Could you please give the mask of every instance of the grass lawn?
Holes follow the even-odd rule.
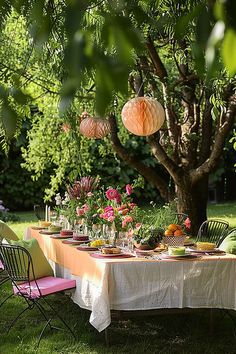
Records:
[[[140,354],[144,353],[179,354],[203,353],[210,354],[236,354],[236,316],[234,325],[231,319],[222,312],[216,310],[213,314],[213,333],[209,332],[209,313],[205,311],[188,314],[168,315],[137,319],[118,321],[114,322],[109,328],[110,346],[106,347],[104,333],[98,333],[89,323],[89,312],[80,308],[64,295],[58,295],[50,300],[74,330],[77,338],[74,342],[68,333],[60,331],[52,332],[48,331],[44,336],[38,350],[36,350],[37,339],[44,322],[40,314],[34,310],[24,315],[10,331],[7,335],[5,329],[8,322],[25,306],[21,299],[10,298],[0,309],[0,354],[18,353],[23,354],[39,353],[46,354],[52,353],[89,354],[108,354],[125,353]],[[236,204],[232,203],[209,205],[208,217],[227,219],[230,223],[230,227],[236,227]],[[32,213],[18,213],[21,219],[19,222],[10,224],[21,238],[27,225],[37,223]],[[8,284],[0,288],[0,301],[10,292],[11,286]]]
[[[207,212],[208,218],[217,218],[225,220],[229,222],[230,226],[230,228],[235,228],[236,226],[236,202],[231,202],[229,203],[210,204],[209,203]]]

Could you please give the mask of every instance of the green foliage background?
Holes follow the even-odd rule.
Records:
[[[145,39],[149,33],[161,39],[174,33],[180,38],[187,35],[195,40],[193,52],[197,71],[200,76],[205,74],[205,64],[210,83],[212,77],[222,65],[219,55],[219,47],[223,42],[221,56],[234,84],[235,65],[234,54],[230,49],[235,37],[235,25],[229,14],[235,9],[232,1],[217,1],[214,7],[206,11],[206,1],[126,1],[97,2],[93,1],[34,1],[22,0],[10,2],[3,0],[0,7],[3,20],[1,24],[0,71],[1,122],[0,133],[2,140],[2,147],[6,152],[8,139],[14,135],[19,136],[22,123],[31,122],[27,137],[27,144],[21,145],[25,162],[21,165],[32,175],[35,182],[43,178],[45,171],[49,171],[50,181],[46,194],[48,200],[69,180],[76,179],[78,175],[99,174],[106,184],[128,183],[138,176],[136,172],[119,160],[113,151],[109,139],[102,141],[86,140],[78,134],[79,116],[84,109],[93,114],[99,113],[104,117],[109,110],[116,111],[118,118],[119,136],[127,151],[141,156],[146,165],[158,167],[162,176],[167,177],[166,173],[151,155],[145,139],[132,136],[122,126],[119,112],[128,98],[134,95],[128,87],[130,76],[138,73],[136,63],[143,56]],[[211,97],[215,108],[211,113],[217,117],[224,105],[220,97],[220,88],[227,75],[224,71],[221,79],[215,82],[216,94]],[[159,82],[151,77],[144,80],[145,93],[149,94],[155,91],[156,98],[161,99]],[[161,56],[170,72],[170,86],[178,74],[171,67],[171,51],[160,49]],[[25,184],[26,205],[30,205],[35,194],[32,190],[30,181]],[[180,63],[184,63],[186,56],[183,50],[179,50],[176,55]],[[14,181],[4,176],[1,180],[2,185],[12,186]],[[176,99],[181,98],[181,87],[172,87]],[[19,170],[19,186],[23,186],[25,180],[23,172]],[[153,195],[152,186],[146,185],[145,196]],[[69,123],[73,129],[66,133],[62,128],[64,123]],[[180,122],[184,114],[183,109],[179,108]],[[192,33],[192,25],[196,22],[196,33]],[[197,139],[198,137],[191,135],[187,139]],[[218,25],[221,31],[214,30]],[[172,145],[168,151],[172,153]]]

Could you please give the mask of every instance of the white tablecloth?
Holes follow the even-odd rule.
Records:
[[[150,262],[146,261],[140,262],[112,263],[106,263],[104,269],[103,280],[98,288],[87,280],[80,277],[71,275],[70,272],[61,266],[56,265],[55,270],[57,276],[76,279],[77,286],[73,297],[73,301],[80,306],[91,311],[90,322],[98,331],[104,330],[111,322],[110,309],[119,310],[139,310],[173,308],[209,308],[232,309],[236,310],[236,260],[221,259],[216,260],[202,261],[182,261],[174,262],[164,261]],[[104,262],[100,260],[94,259],[94,262]]]
[[[236,310],[236,256],[231,255],[208,257],[204,259],[169,261],[170,260],[160,260],[154,261],[135,259],[114,260],[91,258],[89,253],[75,250],[74,254],[79,264],[83,260],[84,266],[81,276],[71,274],[71,271],[63,266],[63,261],[60,265],[51,261],[55,271],[55,275],[75,279],[77,286],[72,298],[76,304],[91,311],[90,322],[98,331],[104,330],[111,322],[110,310],[140,310],[174,308],[208,308],[231,309]],[[43,247],[46,241],[45,252],[54,246],[49,237],[37,235]],[[56,240],[61,256],[68,251],[68,245],[60,244],[61,240]],[[94,274],[86,273],[86,264],[92,262]],[[25,238],[31,237],[29,229]]]

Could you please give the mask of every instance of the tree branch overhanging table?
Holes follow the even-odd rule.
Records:
[[[55,275],[76,280],[76,289],[72,297],[73,301],[81,307],[91,311],[90,322],[99,332],[107,328],[111,322],[111,310],[126,311],[193,308],[212,308],[236,310],[236,285],[235,281],[236,273],[236,256],[231,254],[210,256],[204,255],[199,258],[188,259],[187,257],[180,260],[166,259],[124,258],[117,257],[104,259],[91,257],[92,252],[80,251],[74,246],[66,244],[60,239],[55,239],[45,234],[41,234],[36,230],[28,228],[26,238],[33,237],[37,239],[41,248],[53,266]]]

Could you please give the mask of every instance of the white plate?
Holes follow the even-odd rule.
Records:
[[[175,258],[178,257],[179,258],[184,257],[191,256],[191,252],[187,252],[183,255],[171,255],[167,252],[160,254],[163,255],[165,257]]]
[[[67,235],[63,236],[59,235],[61,234],[56,234],[54,233],[50,235],[50,238],[57,239],[67,239],[72,237],[69,235],[65,236]]]
[[[100,256],[105,257],[113,257],[122,256],[125,254],[123,252],[119,253],[106,254],[101,252],[94,252]]]
[[[145,256],[154,254],[154,250],[135,250],[135,253],[140,256],[143,256],[141,255]]]
[[[218,248],[202,250],[197,250],[197,248],[189,248],[187,249],[191,252],[202,253],[209,253],[216,252],[214,253],[221,252]]]
[[[58,234],[56,235],[60,234],[60,231],[55,231],[43,230],[38,232],[41,234],[50,235],[51,235]]]
[[[44,230],[45,228],[46,227],[35,226],[31,226],[30,225],[31,229],[36,230]]]
[[[86,244],[90,242],[90,240],[85,241],[81,241],[72,239],[70,235],[69,237],[70,239],[67,240],[63,243],[67,244],[82,245]],[[61,236],[57,238],[67,238],[64,236],[65,237]]]

